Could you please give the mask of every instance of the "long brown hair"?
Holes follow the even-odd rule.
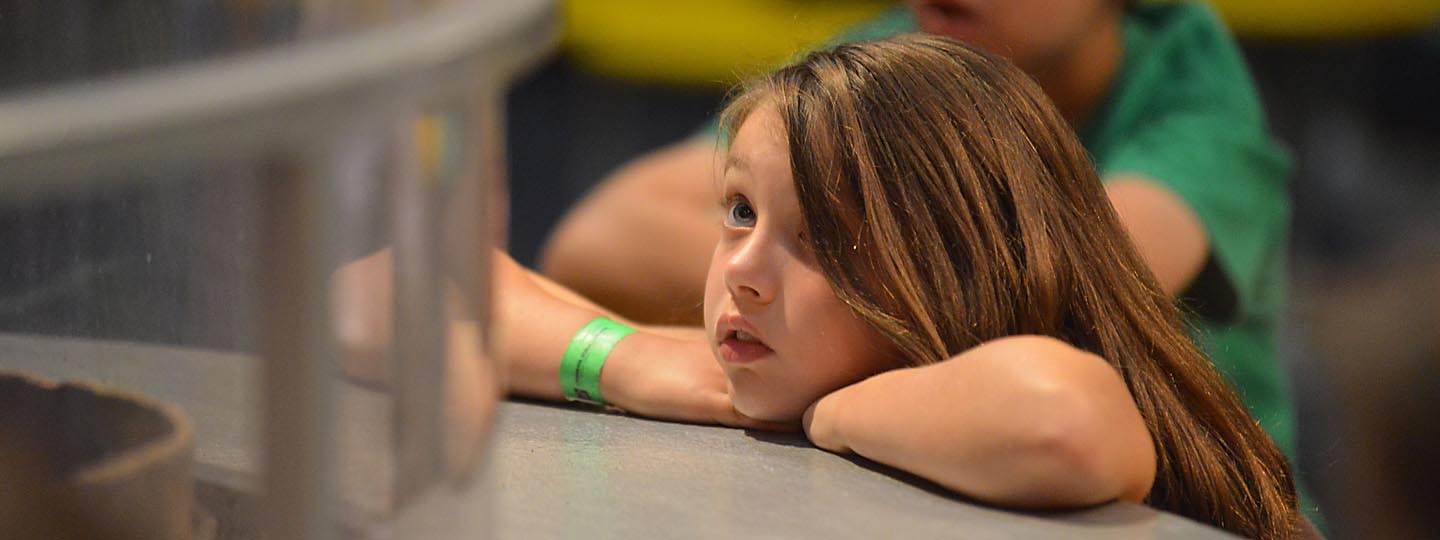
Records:
[[[1187,335],[1176,306],[1164,293],[1128,239],[1082,146],[1040,87],[1002,58],[942,37],[910,35],[819,51],[746,87],[723,116],[731,137],[747,114],[763,103],[774,105],[782,118],[809,248],[838,296],[901,351],[911,366],[936,362],[995,338],[1020,334],[1049,335],[1105,358],[1121,373],[1156,444],[1158,470],[1147,503],[1251,538],[1294,538],[1300,518],[1289,463]]]

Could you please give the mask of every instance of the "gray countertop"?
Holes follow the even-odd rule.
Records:
[[[512,401],[502,404],[488,470],[478,481],[476,493],[454,497],[449,508],[477,516],[494,516],[489,525],[496,538],[798,538],[957,537],[983,539],[1067,538],[1084,539],[1231,538],[1216,529],[1139,505],[1114,503],[1083,511],[1043,514],[1008,512],[971,503],[912,477],[858,458],[851,459],[815,449],[801,435],[757,433],[728,428],[661,422],[567,406]],[[140,391],[180,404],[195,421],[197,477],[230,477],[233,482],[255,486],[258,412],[257,359],[241,354],[157,346],[0,334],[0,369],[16,369],[57,379],[91,379]],[[382,394],[348,385],[340,394],[339,479],[342,493],[362,508],[383,505],[386,463],[387,404]]]

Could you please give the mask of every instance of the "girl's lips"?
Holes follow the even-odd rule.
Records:
[[[774,351],[762,343],[750,341],[742,341],[731,336],[719,342],[718,349],[721,359],[729,363],[742,364],[753,363],[771,355]]]

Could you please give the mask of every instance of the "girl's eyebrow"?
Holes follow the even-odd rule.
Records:
[[[749,167],[747,161],[742,157],[733,153],[729,153],[727,156],[726,162],[722,170],[726,172],[732,168],[738,169],[744,171],[748,171]]]

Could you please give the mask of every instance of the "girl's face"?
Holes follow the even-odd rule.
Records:
[[[794,188],[783,126],[773,105],[761,105],[748,116],[734,137],[722,172],[723,230],[708,272],[705,301],[705,322],[713,351],[728,377],[734,405],[740,413],[762,420],[787,421],[799,418],[810,404],[828,393],[894,365],[898,355],[886,340],[861,320],[835,294],[803,241],[802,217]]]

